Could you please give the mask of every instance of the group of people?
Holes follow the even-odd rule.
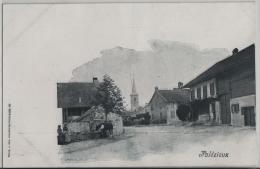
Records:
[[[58,143],[59,145],[68,143],[70,141],[69,138],[68,133],[68,129],[66,125],[63,126],[63,130],[61,127],[61,125],[58,125],[57,134],[58,132]]]
[[[99,123],[98,125],[94,124],[90,124],[90,134],[91,132],[96,133],[97,131],[98,137],[99,137],[103,138],[111,136],[113,136],[113,126],[112,122],[107,121],[105,122]],[[58,125],[57,133],[58,135],[58,145],[61,145],[66,144],[71,142],[71,138],[70,137],[68,128],[66,124],[65,123],[62,129],[61,125]]]
[[[62,135],[63,133],[68,131],[68,129],[66,125],[64,125],[63,129],[61,129],[61,125],[58,125],[58,130],[57,128],[58,135]]]

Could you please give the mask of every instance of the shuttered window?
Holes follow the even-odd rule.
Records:
[[[201,99],[201,88],[199,88],[201,87],[197,88],[197,98],[200,99]]]
[[[214,83],[210,83],[210,95],[213,96],[215,95],[215,84]]]
[[[231,109],[232,107],[232,113],[239,113],[239,104],[232,104]]]
[[[195,91],[193,90],[191,90],[191,100],[194,100],[195,98]]]
[[[203,88],[203,98],[207,98],[207,85],[204,85]]]

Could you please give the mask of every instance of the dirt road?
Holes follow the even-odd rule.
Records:
[[[203,126],[189,127],[181,126],[177,127],[173,126],[146,126],[141,127],[126,127],[124,135],[118,137],[106,139],[91,140],[69,144],[65,146],[61,146],[59,151],[62,161],[70,166],[74,166],[76,161],[76,166],[81,164],[84,166],[98,166],[102,165],[107,166],[136,166],[140,165],[147,166],[157,165],[162,166],[175,165],[173,166],[184,165],[193,165],[198,164],[213,165],[219,162],[229,165],[253,164],[256,159],[252,157],[255,152],[256,136],[254,128],[243,128],[227,126]],[[229,158],[202,158],[198,155],[204,150],[218,152],[229,153]]]

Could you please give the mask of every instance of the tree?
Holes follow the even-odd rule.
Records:
[[[177,113],[178,118],[182,121],[188,121],[189,119],[190,114],[190,110],[189,106],[185,105],[180,105],[178,108],[176,113]]]
[[[121,115],[126,109],[124,106],[124,99],[122,96],[121,91],[114,81],[110,76],[106,75],[104,75],[103,78],[103,82],[99,85],[97,95],[97,99],[96,99],[98,104],[102,105],[105,110],[106,118],[107,121],[107,115],[109,112],[113,112]]]

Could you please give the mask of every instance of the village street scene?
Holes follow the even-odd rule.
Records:
[[[257,101],[258,61],[255,51],[258,45],[256,38],[256,1],[217,2],[213,1],[181,2],[173,0],[165,2],[154,1],[148,2],[127,1],[122,2],[83,2],[25,3],[3,3],[3,148],[2,159],[5,167],[149,167],[256,167],[259,148],[258,126],[259,116]]]
[[[62,124],[58,126],[57,133],[58,133],[57,142],[60,146],[60,152],[62,160],[66,161],[107,160],[111,158],[116,158],[128,160],[137,160],[148,154],[159,153],[170,153],[177,154],[182,148],[186,149],[192,145],[198,143],[207,147],[214,145],[213,141],[220,140],[227,142],[231,142],[238,138],[241,132],[250,137],[255,133],[255,46],[253,44],[240,51],[236,48],[233,51],[232,55],[216,63],[186,84],[179,82],[174,89],[161,89],[156,85],[152,96],[145,105],[139,105],[139,96],[135,78],[131,79],[131,88],[130,101],[131,105],[129,111],[124,105],[124,98],[121,94],[120,88],[116,85],[114,80],[108,75],[104,75],[102,82],[97,77],[93,77],[93,82],[77,82],[57,83],[58,108],[62,108]]]

